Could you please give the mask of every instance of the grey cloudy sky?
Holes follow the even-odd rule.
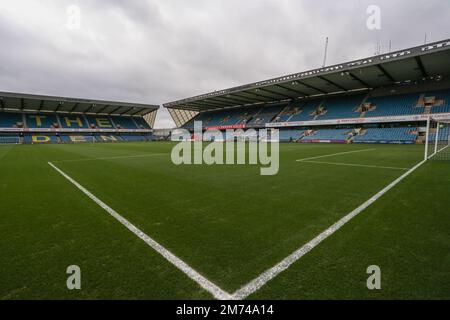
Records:
[[[7,91],[160,104],[186,97],[318,67],[322,64],[325,36],[330,37],[328,65],[375,54],[377,41],[382,42],[386,49],[391,39],[393,50],[423,44],[425,32],[430,42],[450,37],[450,0],[347,0],[343,1],[321,0],[116,0],[1,0],[0,5],[0,91]],[[370,30],[366,27],[367,9],[372,4],[381,8],[381,30]],[[157,127],[173,126],[172,122],[166,110],[160,110],[157,120]],[[68,8],[74,5],[80,8],[80,28],[74,28]]]

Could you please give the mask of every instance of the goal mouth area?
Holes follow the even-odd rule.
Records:
[[[450,119],[441,119],[430,117],[427,121],[427,123],[425,153],[424,157],[425,161],[430,160],[443,160],[450,161]]]

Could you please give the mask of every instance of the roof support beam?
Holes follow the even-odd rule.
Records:
[[[179,105],[181,106],[172,107],[172,108],[176,108],[178,110],[191,110],[194,108],[190,107],[189,107],[185,105]],[[166,108],[169,109],[170,109],[170,108]]]
[[[298,83],[311,89],[315,90],[324,94],[327,94],[328,92],[322,90],[306,83],[297,80]]]
[[[124,112],[119,115],[124,115],[133,110],[135,108],[133,107],[130,108]]]
[[[230,97],[216,97],[212,99],[215,101],[217,101],[217,99],[226,99],[228,101],[232,101],[236,103],[243,104],[247,104],[252,102],[252,100],[247,99],[243,98],[239,99],[234,96],[232,98]],[[218,101],[224,102],[224,100],[220,100]]]
[[[105,106],[96,113],[103,113],[106,109],[110,107],[111,106],[107,105]]]
[[[348,72],[348,75],[353,79],[357,81],[366,87],[371,88],[369,87],[373,87],[370,85],[366,82],[361,79],[352,73],[350,72]]]
[[[20,101],[21,106],[21,110],[23,111],[25,107],[25,103],[23,98],[21,98]]]
[[[284,98],[285,99],[294,99],[296,98],[289,95],[284,94],[274,91],[271,90],[266,88],[260,88],[259,90],[271,93],[272,94],[274,94]]]
[[[63,104],[59,103],[58,104],[56,107],[55,112],[58,112],[60,109],[62,105]]]
[[[423,77],[427,78],[429,76],[424,66],[421,58],[419,57],[421,56],[416,56],[415,59],[421,72]]]
[[[111,112],[109,113],[112,114],[117,114],[115,113],[123,107],[121,106],[119,106],[119,107],[115,109]]]
[[[44,106],[44,100],[41,100],[40,103],[38,110],[39,113],[43,108]]]
[[[89,107],[88,111],[85,112],[87,113],[93,113],[94,109],[96,106],[95,104],[91,104],[90,109]]]
[[[349,90],[340,85],[322,76],[318,76],[319,79],[323,80],[328,83],[344,91],[348,91]]]
[[[210,98],[211,99],[207,99],[203,101],[209,104],[219,106],[226,107],[230,106],[230,104],[223,101],[220,101],[214,100]]]
[[[232,96],[232,100],[233,99],[237,100],[236,99],[242,102],[249,103],[254,103],[254,98],[243,97],[236,94],[233,94]]]
[[[390,75],[382,65],[377,65],[378,68],[390,81],[395,82],[397,81],[391,76],[393,75]]]
[[[289,88],[286,87],[278,84],[275,86],[277,86],[283,89],[293,92],[297,94],[299,94],[305,97],[308,95],[306,94],[305,93],[295,89]]]
[[[273,97],[264,95],[265,94],[258,93],[256,92],[264,91],[262,88],[259,88],[254,90],[255,92],[244,92],[242,93],[246,93],[250,94],[264,98],[269,99],[269,101],[273,101]]]
[[[73,107],[70,111],[70,113],[74,112],[76,109],[77,107],[78,109],[79,103],[75,103]],[[61,101],[60,103],[60,107],[62,105]]]
[[[186,106],[193,105],[191,106],[199,107],[203,109],[209,109],[207,108],[218,109],[223,108],[223,106],[221,105],[213,104],[209,102],[208,103],[204,102],[192,102],[187,104],[186,105]]]
[[[182,123],[181,122],[178,117],[175,111],[175,109],[169,108],[168,109],[169,113],[177,126],[178,127],[180,127]]]
[[[137,111],[129,115],[133,116],[138,114],[143,111],[139,109],[137,109]]]
[[[242,97],[241,95],[241,94],[245,94],[254,96],[255,97],[251,98],[254,102],[252,103],[255,103],[255,101],[260,102],[269,102],[272,100],[268,100],[268,97],[252,93],[246,92],[240,92],[235,94],[236,95],[239,97]],[[257,98],[259,97],[263,97],[264,99],[264,100]],[[248,97],[243,97],[244,98],[250,98]]]

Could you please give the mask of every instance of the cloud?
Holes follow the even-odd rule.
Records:
[[[220,0],[168,0],[160,1],[130,0],[126,1],[112,0],[20,0],[3,0],[0,4],[0,37],[2,45],[0,52],[0,90],[159,104],[207,92],[318,67],[322,62],[325,36],[330,38],[328,64],[337,63],[374,54],[377,42],[382,43],[385,51],[391,41],[393,50],[421,44],[427,32],[429,42],[449,37],[450,23],[448,16],[450,4],[447,0],[391,0],[352,0],[342,1],[320,0]],[[371,31],[366,28],[366,10],[369,5],[377,5],[381,8],[382,30]],[[66,9],[72,5],[78,6],[81,11],[80,30],[67,29],[68,16]],[[174,125],[166,110],[160,110],[156,124],[161,127]]]

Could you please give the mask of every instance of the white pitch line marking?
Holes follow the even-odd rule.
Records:
[[[356,153],[372,151],[377,150],[374,148],[370,149],[367,149],[359,150],[344,152],[336,153],[332,154],[324,155],[313,157],[296,160],[298,162],[306,161],[308,160],[312,160],[329,157],[340,155]]]
[[[304,160],[300,162],[302,162],[306,163],[323,164],[328,165],[345,166],[358,167],[373,168],[386,169],[397,170],[401,170],[406,171],[410,169],[410,168],[390,167],[386,166],[368,165],[358,164],[342,163],[318,161],[312,161]]]
[[[228,300],[232,298],[230,294],[226,292],[196,271],[186,263],[172,253],[135,226],[110,207],[103,202],[80,184],[57,167],[53,163],[48,162],[49,165],[81,191],[123,225],[129,230],[142,240],[149,246],[161,255],[168,261],[184,273],[198,284],[204,289],[213,295],[216,299],[223,300]]]
[[[105,160],[124,159],[132,158],[149,157],[156,156],[169,155],[169,153],[156,153],[154,154],[143,154],[139,155],[121,156],[106,157],[98,158],[76,159],[68,160],[52,161],[52,163],[57,163],[76,162],[83,162],[90,161]]]
[[[356,216],[362,212],[412,173],[427,161],[422,161],[402,175],[364,203],[327,229],[286,258],[273,267],[269,269],[240,289],[235,292],[232,296],[233,299],[239,300],[244,299],[261,288],[268,282],[287,269],[305,255],[326,239],[337,231]]]
[[[52,163],[48,161],[48,164],[106,211],[123,225],[165,258],[167,260],[219,300],[242,300],[260,289],[268,282],[280,274],[330,236],[336,232],[356,216],[362,212],[425,163],[427,161],[424,160],[409,170],[376,194],[371,198],[303,246],[274,266],[266,271],[234,293],[230,294],[216,285],[193,269],[183,261],[147,235],[119,214],[96,197],[72,178],[66,174]],[[367,149],[350,152],[340,153],[341,154],[376,150],[374,149]],[[326,157],[330,155],[320,157]]]

